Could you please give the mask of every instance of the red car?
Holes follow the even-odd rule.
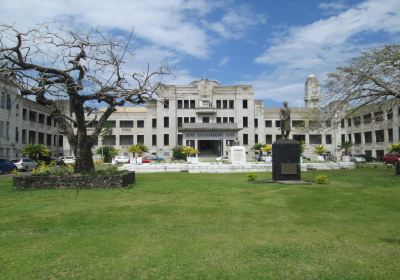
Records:
[[[149,163],[153,162],[153,158],[150,156],[144,156],[142,159],[142,163]]]
[[[396,164],[400,162],[400,154],[392,153],[388,154],[386,154],[383,159],[385,165],[386,164]]]

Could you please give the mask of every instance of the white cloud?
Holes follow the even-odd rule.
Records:
[[[319,4],[318,7],[323,10],[333,10],[335,11],[344,10],[350,7],[349,6],[349,5],[345,3],[343,2],[345,1],[337,1],[333,2],[324,2]]]
[[[220,36],[224,38],[229,38],[238,39],[244,37],[247,31],[253,27],[260,24],[264,24],[266,21],[266,15],[256,13],[246,5],[241,5],[230,9],[229,8],[220,21],[213,22],[205,24],[209,29],[216,33]]]
[[[219,61],[219,66],[221,66],[225,65],[230,61],[229,57],[223,56],[225,57],[221,57],[223,58]]]
[[[379,45],[379,42],[362,43],[363,33],[382,32],[389,36],[399,38],[400,26],[400,0],[370,0],[327,19],[317,21],[309,25],[292,27],[283,36],[272,39],[273,44],[260,56],[254,60],[258,63],[274,67],[273,71],[264,73],[246,82],[254,84],[257,97],[263,97],[276,98],[276,100],[289,99],[298,100],[304,96],[304,82],[309,74],[315,73],[322,83],[325,78],[326,73],[334,71],[335,67],[342,65],[350,58],[369,48]]]

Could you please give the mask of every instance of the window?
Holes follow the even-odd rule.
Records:
[[[164,117],[164,128],[168,128],[169,126],[169,117]]]
[[[217,123],[221,123],[221,117],[217,117],[216,120]]]
[[[355,126],[359,126],[361,123],[361,117],[359,116],[355,117],[354,116],[353,121]]]
[[[190,123],[195,123],[195,117],[190,117]]]
[[[384,141],[384,131],[382,130],[377,130],[376,132],[375,130],[376,142],[377,143],[385,142]]]
[[[350,127],[351,127],[352,123],[351,118],[347,118],[347,126]]]
[[[119,123],[120,127],[123,128],[133,128],[134,124],[133,121],[127,120],[121,120]]]
[[[10,139],[10,130],[9,132],[10,128],[10,122],[6,122],[6,128],[5,135],[6,139]]]
[[[19,116],[20,110],[19,104],[17,102],[16,104],[16,116]]]
[[[309,143],[312,144],[322,144],[322,136],[319,134],[312,134],[310,135],[309,136]]]
[[[29,111],[29,121],[32,122],[36,122],[36,112],[32,111]]]
[[[106,127],[111,128],[115,128],[116,126],[116,121],[106,121]]]
[[[370,124],[371,122],[371,114],[367,114],[363,116],[363,120],[364,124]]]
[[[4,121],[0,121],[0,137],[4,137]]]
[[[120,135],[119,141],[119,145],[124,146],[132,146],[134,141],[133,140],[133,135]]]
[[[234,100],[229,100],[229,109],[234,109]]]
[[[229,117],[229,123],[234,123],[234,117]]]
[[[254,127],[257,128],[258,128],[258,119],[254,119]]]
[[[281,125],[281,121],[280,120],[276,120],[275,123],[275,127],[280,127]]]
[[[61,135],[59,135],[58,139],[59,137],[59,146],[62,147],[63,147],[63,136]]]
[[[268,144],[272,144],[272,135],[268,134],[266,134],[265,137],[265,143]]]
[[[54,119],[54,121],[53,126],[56,127],[57,127],[57,120]]]
[[[52,145],[51,141],[52,143],[52,135],[51,134],[47,134],[46,137],[46,144],[47,146],[51,146]]]
[[[169,134],[164,134],[164,146],[169,146]]]
[[[364,139],[366,144],[368,143],[372,143],[372,132],[368,131],[370,132],[364,132]]]
[[[254,135],[255,139],[255,143],[258,143],[258,134],[256,134]]]
[[[184,109],[188,109],[189,107],[189,100],[184,100],[183,103],[183,107]]]
[[[388,142],[393,142],[393,129],[388,129]]]
[[[190,100],[190,108],[193,109],[195,108],[195,100]]]
[[[357,144],[361,144],[361,133],[354,133],[354,143]]]
[[[190,122],[190,118],[188,117],[184,117],[184,123],[189,123]]]
[[[301,142],[305,143],[305,135],[299,134],[295,135],[293,135],[293,140],[300,141],[298,142],[303,141]]]
[[[243,134],[243,145],[248,145],[248,134]]]
[[[140,144],[138,143],[143,144],[144,144],[144,135],[137,135],[137,143]]]
[[[168,109],[169,107],[169,100],[164,100],[163,105],[165,109]]]
[[[223,117],[223,123],[228,123],[228,117]]]
[[[272,127],[272,121],[270,120],[265,120],[265,127]]]
[[[23,119],[24,120],[26,121],[27,119],[27,109],[23,109],[23,117],[22,115]]]
[[[158,119],[154,118],[152,120],[152,128],[156,128],[157,126],[157,120]]]
[[[293,120],[292,123],[292,125],[294,128],[299,127],[305,127],[305,121],[303,120]]]
[[[216,100],[216,107],[217,109],[221,109],[222,107],[222,105],[221,100]]]
[[[348,141],[351,142],[352,142],[352,139],[351,134],[348,134]]]
[[[342,144],[346,142],[346,138],[345,137],[346,135],[345,134],[341,134],[341,142]]]
[[[17,126],[15,129],[15,141],[17,145],[19,141],[19,130]]]
[[[45,115],[44,114],[40,114],[39,112],[39,116],[38,121],[40,124],[44,124],[45,122]]]
[[[248,127],[248,117],[243,117],[243,127]]]
[[[182,127],[182,117],[178,117],[178,127]]]
[[[277,135],[276,136],[276,140],[278,140],[282,138],[282,136],[283,135],[279,134]]]
[[[21,138],[22,144],[26,144],[27,131],[24,129],[22,129],[22,140]]]
[[[47,116],[46,121],[47,126],[51,126],[52,122],[52,118],[49,116]]]
[[[326,135],[325,136],[325,143],[328,144],[332,144],[332,135],[328,134]]]
[[[157,144],[157,135],[153,134],[152,137],[152,146],[156,146]]]
[[[195,141],[193,140],[186,140],[186,146],[189,146],[194,148],[195,146]]]
[[[138,120],[137,123],[137,127],[140,128],[144,128],[144,120]]]
[[[201,100],[201,107],[207,107],[205,108],[210,107],[210,104],[209,100]]]
[[[227,109],[228,107],[228,101],[227,100],[223,100],[223,109]]]
[[[8,94],[7,93],[6,100],[6,109],[11,110],[11,96]]]
[[[392,120],[393,118],[393,114],[391,111],[387,113],[387,120]]]
[[[105,146],[115,146],[116,144],[116,136],[114,135],[105,135],[103,138],[102,144]]]
[[[247,109],[248,107],[248,101],[246,100],[242,100],[242,105],[243,109]]]
[[[178,143],[176,143],[180,146],[183,145],[183,134],[178,134]]]
[[[375,122],[379,122],[383,121],[383,112],[381,111],[379,112],[375,112],[374,114]]]
[[[178,109],[182,109],[183,105],[182,107],[182,100],[178,100],[177,105]]]
[[[27,137],[29,137],[28,141],[30,141],[27,143],[32,144],[36,144],[36,132],[34,131],[29,131],[29,136]]]
[[[203,123],[209,123],[209,117],[203,117],[202,120]]]
[[[1,108],[5,108],[6,104],[6,94],[3,92],[1,92],[0,102],[0,106]]]

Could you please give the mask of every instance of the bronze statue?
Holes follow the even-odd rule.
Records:
[[[291,112],[288,106],[288,102],[284,100],[283,105],[284,105],[280,110],[280,114],[279,112],[281,123],[280,121],[281,134],[282,138],[287,139],[288,139],[291,128],[291,123],[290,114]]]

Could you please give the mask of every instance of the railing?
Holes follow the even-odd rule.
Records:
[[[209,114],[210,113],[214,113],[212,114],[216,113],[216,108],[212,107],[196,107],[196,113],[205,113]]]

